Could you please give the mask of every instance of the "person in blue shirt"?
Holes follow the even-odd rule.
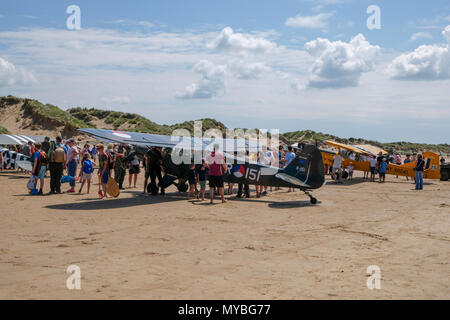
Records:
[[[385,177],[388,164],[387,165],[386,158],[383,158],[379,165],[379,181],[380,183],[384,183],[385,181]]]

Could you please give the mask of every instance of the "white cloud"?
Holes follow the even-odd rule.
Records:
[[[247,63],[241,60],[239,61],[232,61],[228,63],[228,67],[232,72],[234,77],[241,79],[259,79],[263,73],[268,71],[271,69],[262,62],[251,63]]]
[[[418,33],[414,33],[410,38],[411,41],[415,41],[419,39],[432,39],[432,35],[430,33],[426,32],[416,32]]]
[[[266,53],[271,51],[277,48],[277,45],[273,42],[272,42],[260,37],[256,37],[248,34],[240,33],[235,33],[231,27],[225,27],[221,32],[212,42],[208,44],[209,49],[213,49],[237,53]]]
[[[358,34],[348,43],[340,41],[332,42],[327,39],[319,38],[305,44],[305,49],[312,55],[317,57],[311,69],[311,73],[308,84],[309,87],[326,88],[335,88],[354,87],[358,85],[361,74],[373,70],[374,61],[380,50],[379,46],[374,46],[369,43],[362,34]]]
[[[286,20],[285,25],[290,27],[307,28],[326,28],[328,24],[328,19],[334,14],[330,13],[319,13],[319,14],[312,16],[304,16],[298,15],[295,17],[290,17]]]
[[[113,96],[111,97],[103,97],[102,96],[101,101],[107,104],[116,105],[122,105],[129,104],[130,102],[130,98],[127,96]]]
[[[406,54],[402,54],[394,59],[388,68],[388,73],[393,79],[412,80],[429,80],[450,79],[450,25],[443,30],[442,34],[447,42],[445,46],[435,45],[424,45],[420,46],[412,52]]]
[[[184,92],[180,92],[176,93],[175,97],[179,99],[209,99],[215,97],[223,96],[226,90],[225,85],[225,78],[226,66],[222,65],[217,65],[207,60],[203,60],[194,65],[194,72],[201,74],[201,79],[196,83],[191,84],[185,88]]]
[[[17,85],[29,85],[33,84],[37,82],[33,74],[20,67],[17,67],[13,64],[1,58],[0,59],[0,87],[10,86]]]

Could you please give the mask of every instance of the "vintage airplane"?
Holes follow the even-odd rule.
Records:
[[[318,200],[310,194],[311,190],[319,188],[325,183],[322,155],[315,145],[298,144],[295,159],[291,161],[287,167],[281,168],[260,164],[235,155],[234,150],[224,150],[224,154],[227,160],[227,169],[224,175],[224,182],[281,187],[297,188],[308,195],[312,204],[316,204]],[[163,147],[163,166],[165,171],[163,181],[165,188],[172,184],[176,185],[180,192],[187,191],[188,172],[190,163],[175,164],[171,155],[174,151],[179,152],[179,144],[185,137],[150,134],[134,132],[122,132],[110,130],[86,128],[78,130],[102,142],[121,143],[132,145],[136,147],[136,154],[144,155],[151,147]],[[212,150],[214,143],[213,139],[205,138],[201,139],[189,137],[190,141],[190,148],[189,152],[198,151]],[[224,142],[223,146],[238,145],[244,145],[247,150],[253,147],[248,142],[237,139],[232,139],[232,144],[229,140]]]
[[[364,146],[356,146],[330,141],[325,141],[328,145],[337,149],[337,152],[333,152],[321,150],[324,164],[330,167],[333,165],[334,157],[337,153],[341,154],[345,160],[341,163],[343,168],[347,168],[350,163],[354,166],[354,170],[370,172],[370,166],[369,157],[377,156],[380,151],[384,155],[388,154],[385,150],[375,147],[366,145]],[[428,151],[423,153],[423,155],[425,162],[424,178],[431,179],[440,179],[440,158],[438,154]],[[415,173],[414,169],[415,165],[414,161],[409,163],[400,165],[389,163],[386,172],[388,174],[399,176],[414,177]]]

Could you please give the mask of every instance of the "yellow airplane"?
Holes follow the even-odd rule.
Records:
[[[387,151],[370,145],[354,146],[332,141],[325,141],[328,145],[337,149],[337,152],[331,152],[328,150],[321,150],[324,164],[330,167],[333,165],[334,157],[337,153],[341,154],[344,159],[342,163],[342,168],[347,168],[351,161],[354,170],[370,172],[370,164],[369,159],[380,152],[384,155],[388,153]],[[438,154],[428,151],[423,153],[423,157],[425,162],[424,178],[431,179],[440,179],[440,158]],[[415,175],[414,166],[415,168],[415,162],[410,162],[410,163],[398,165],[389,162],[386,172],[388,174],[399,176],[414,177]]]

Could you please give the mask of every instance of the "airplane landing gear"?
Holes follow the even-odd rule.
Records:
[[[315,205],[317,203],[317,199],[310,194],[309,192],[304,190],[304,192],[310,199],[311,204]]]
[[[179,192],[183,192],[181,193],[187,192],[187,191],[189,187],[186,183],[179,183],[177,186]]]

